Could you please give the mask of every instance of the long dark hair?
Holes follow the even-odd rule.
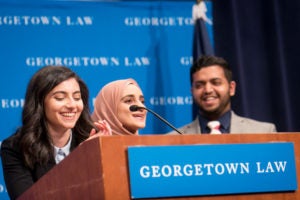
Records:
[[[47,123],[44,111],[44,101],[47,94],[55,87],[62,82],[71,78],[75,78],[80,86],[81,95],[84,107],[82,113],[73,129],[73,138],[78,144],[85,140],[89,135],[89,133],[94,126],[90,117],[89,101],[88,103],[89,94],[87,86],[81,79],[81,78],[68,68],[63,66],[46,66],[36,72],[31,79],[28,85],[25,97],[24,107],[22,113],[22,125],[18,130],[14,141],[18,143],[21,152],[26,166],[33,169],[35,165],[42,165],[48,162],[53,156],[53,148],[51,144],[51,140],[48,134],[46,123]]]

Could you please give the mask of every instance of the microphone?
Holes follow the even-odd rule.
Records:
[[[167,121],[159,115],[150,109],[146,108],[147,107],[142,107],[135,105],[131,105],[129,108],[129,110],[133,112],[136,111],[141,110],[139,109],[144,109],[150,112],[166,124],[174,130],[180,134],[184,134],[181,132]]]

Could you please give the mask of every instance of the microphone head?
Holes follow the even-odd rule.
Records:
[[[131,105],[129,108],[130,111],[135,112],[133,111],[138,111],[139,107],[140,106],[135,105]]]

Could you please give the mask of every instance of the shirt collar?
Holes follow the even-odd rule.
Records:
[[[70,151],[71,144],[72,138],[72,133],[71,133],[67,144],[65,146],[60,148],[53,145],[54,147],[55,152],[55,156],[56,156],[59,149],[60,149],[64,152],[66,156],[69,155]]]
[[[221,132],[224,133],[229,133],[230,128],[231,114],[231,110],[230,110],[225,113],[218,119],[217,119],[221,124]],[[201,133],[209,133],[210,131],[208,127],[207,129],[207,124],[210,120],[207,119],[200,115],[198,115],[198,118],[201,129]]]

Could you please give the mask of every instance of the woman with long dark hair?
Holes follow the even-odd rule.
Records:
[[[4,140],[1,146],[1,155],[4,177],[8,193],[12,200],[18,197],[66,156],[76,147],[90,136],[91,130],[96,133],[93,121],[91,119],[88,99],[89,95],[88,88],[78,75],[68,68],[63,66],[46,66],[37,71],[31,79],[28,85],[25,97],[25,102],[22,114],[22,124],[15,134]]]

